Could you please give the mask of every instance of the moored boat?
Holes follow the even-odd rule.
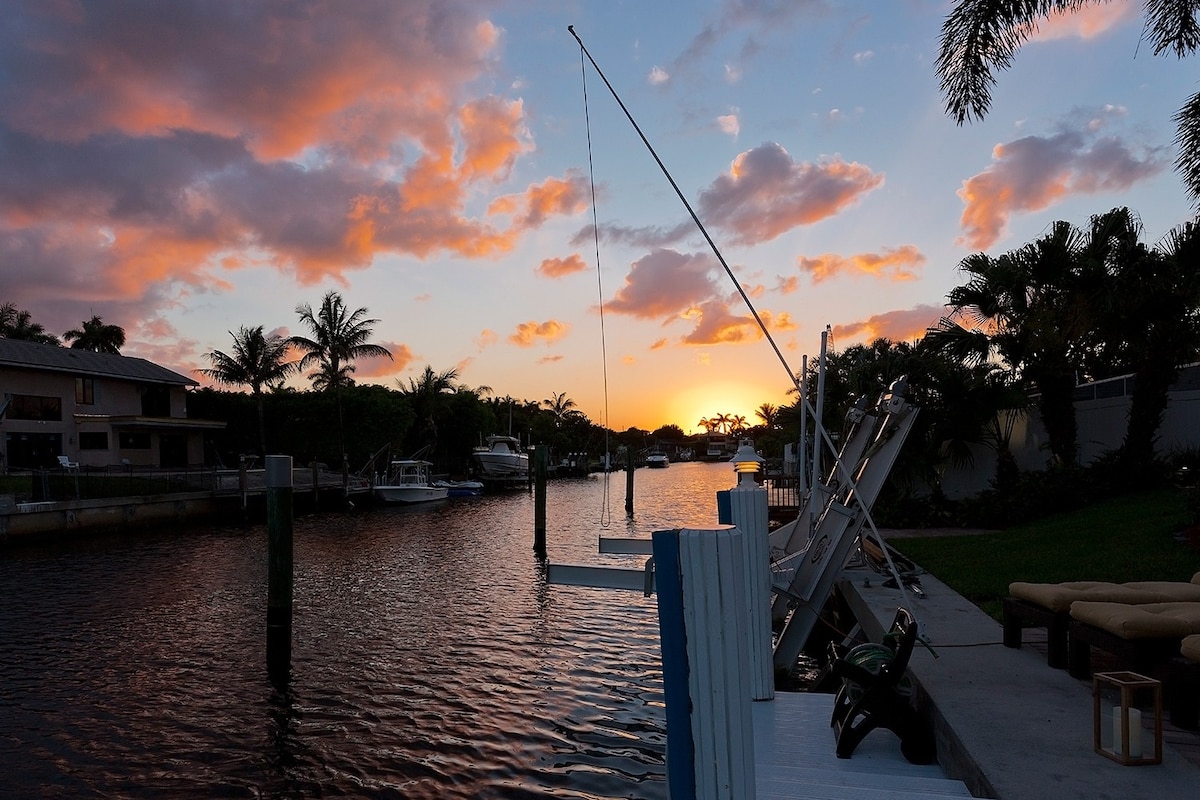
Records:
[[[669,466],[670,462],[669,457],[661,449],[655,448],[646,457],[645,462],[647,467],[656,468],[665,468]]]
[[[431,483],[429,476],[430,462],[418,459],[394,459],[390,462],[387,474],[382,477],[373,490],[376,498],[385,503],[402,503],[407,504],[434,501],[444,499],[449,496],[450,489],[448,485]]]
[[[475,448],[472,454],[482,479],[486,481],[510,481],[527,480],[529,475],[529,454],[521,449],[519,440],[513,436],[501,435],[492,435],[485,438],[486,444]]]
[[[469,480],[459,481],[440,480],[433,483],[434,486],[443,487],[448,488],[448,497],[463,497],[478,496],[482,494],[485,486],[482,482]]]

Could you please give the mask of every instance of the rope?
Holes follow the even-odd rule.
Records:
[[[608,462],[611,453],[609,423],[607,359],[601,263],[592,144],[586,75],[586,66],[581,42],[581,52],[580,57],[585,119],[593,227],[601,339],[603,387],[603,418],[605,462],[602,472],[603,489],[600,516],[600,524],[603,529],[611,526],[610,475],[610,466]]]

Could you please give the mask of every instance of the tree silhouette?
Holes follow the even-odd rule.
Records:
[[[11,302],[0,305],[0,338],[6,338],[34,342],[44,344],[60,345],[58,338],[52,334],[47,333],[40,323],[33,322],[30,312],[19,309]]]
[[[276,335],[264,337],[263,326],[249,328],[242,326],[236,333],[230,332],[235,344],[231,354],[216,350],[205,354],[213,366],[196,371],[224,385],[249,387],[256,403],[260,444],[260,456],[266,456],[265,418],[262,388],[280,383],[296,370],[297,363],[286,361],[288,341]]]
[[[341,388],[353,385],[354,359],[364,357],[393,357],[385,347],[368,342],[373,333],[373,326],[380,320],[366,318],[367,308],[360,307],[352,312],[348,310],[341,295],[335,291],[328,291],[316,311],[308,304],[297,305],[296,311],[302,324],[310,330],[311,338],[295,335],[287,341],[304,353],[297,367],[302,371],[315,366],[316,370],[310,376],[314,390],[333,392],[337,403],[339,454],[345,457],[345,443]]]
[[[74,349],[82,349],[94,352],[120,355],[120,349],[126,343],[126,335],[124,329],[114,324],[105,324],[100,316],[94,314],[91,319],[83,321],[80,328],[66,331],[63,336],[64,341],[71,342],[70,347]]]
[[[427,364],[419,380],[409,379],[407,389],[397,380],[397,384],[412,404],[415,414],[422,423],[422,437],[429,446],[437,445],[437,429],[436,420],[439,398],[443,393],[455,391],[457,387],[458,373],[456,369],[452,368],[440,373],[436,372]]]

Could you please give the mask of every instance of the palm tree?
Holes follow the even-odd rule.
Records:
[[[774,405],[770,403],[765,403],[755,410],[755,414],[769,430],[776,427],[778,421],[779,409]]]
[[[6,338],[34,342],[43,344],[60,345],[58,338],[52,334],[47,333],[42,325],[33,321],[29,311],[19,309],[12,303],[6,303],[0,306],[0,338]]]
[[[710,418],[715,430],[722,433],[726,432],[728,426],[730,422],[730,416],[724,413],[718,413],[718,414]]]
[[[542,401],[542,405],[554,415],[556,422],[556,426],[561,426],[564,419],[571,410],[576,408],[576,404],[574,400],[568,398],[565,393],[552,393],[552,397]]]
[[[1139,241],[1142,230],[1139,220],[1125,207],[1092,218],[1092,259],[1105,263],[1111,288],[1101,296],[1107,301],[1102,325],[1097,325],[1092,371],[1097,378],[1133,372],[1134,380],[1126,433],[1120,453],[1135,469],[1148,463],[1154,458],[1154,442],[1166,408],[1170,386],[1178,375],[1180,365],[1194,360],[1200,347],[1200,278],[1195,269],[1200,250],[1200,229],[1193,222],[1172,231],[1152,250]]]
[[[458,387],[458,372],[454,367],[438,374],[427,364],[419,380],[409,379],[408,387],[404,388],[397,382],[403,392],[410,400],[417,418],[422,420],[424,430],[423,437],[428,445],[437,445],[437,426],[435,421],[439,396],[443,393],[455,391]]]
[[[990,107],[992,86],[997,82],[993,72],[1008,68],[1016,51],[1036,29],[1037,23],[1055,13],[1075,10],[1085,5],[1100,5],[1108,0],[960,0],[943,22],[939,55],[936,60],[936,70],[946,102],[946,111],[959,125],[971,118],[983,120]],[[1145,32],[1150,35],[1155,56],[1171,51],[1178,59],[1192,54],[1200,44],[1200,25],[1196,18],[1196,3],[1191,0],[1156,0],[1145,3]],[[1177,125],[1176,142],[1179,148],[1176,165],[1193,200],[1200,200],[1200,92],[1191,96],[1173,118]]]
[[[697,425],[704,428],[707,434],[711,434],[715,427],[715,423],[707,417],[703,417],[698,421]]]
[[[340,453],[345,456],[344,424],[340,388],[353,385],[354,359],[362,357],[393,357],[386,348],[369,342],[378,319],[365,318],[368,309],[361,307],[350,313],[340,294],[331,290],[324,296],[320,308],[316,311],[307,303],[295,307],[301,322],[308,328],[313,337],[293,336],[287,341],[304,353],[297,367],[302,371],[315,365],[316,369],[310,376],[313,388],[319,391],[332,391],[336,398],[338,413],[338,440]]]
[[[117,325],[103,323],[101,316],[93,315],[92,319],[82,322],[81,328],[66,331],[63,336],[64,341],[71,342],[71,349],[82,349],[100,353],[119,355],[120,349],[126,343],[126,335],[124,329]]]
[[[260,443],[260,455],[265,458],[266,450],[264,405],[262,390],[263,386],[278,385],[296,370],[296,362],[286,362],[288,341],[276,335],[265,337],[262,325],[253,328],[239,327],[237,333],[230,332],[234,342],[232,355],[216,350],[205,354],[213,366],[197,371],[223,385],[249,387],[256,403]]]
[[[1077,435],[1073,397],[1076,379],[1095,314],[1093,299],[1097,278],[1088,261],[1080,257],[1087,243],[1083,234],[1065,222],[1055,222],[1050,233],[1031,244],[994,258],[978,252],[962,260],[959,269],[969,277],[966,283],[951,290],[947,299],[954,312],[926,334],[934,345],[960,353],[966,363],[982,363],[992,356],[999,356],[1030,391],[1038,392],[1038,404],[1054,461],[1063,466],[1076,463]],[[966,331],[954,318],[967,317],[974,331]]]

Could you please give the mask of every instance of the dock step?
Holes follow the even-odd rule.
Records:
[[[888,730],[873,731],[859,745],[850,759],[839,759],[836,755],[836,740],[830,721],[834,704],[834,695],[797,692],[777,692],[773,701],[753,703],[757,800],[797,800],[801,798],[816,800],[884,800],[914,800],[918,798],[971,797],[963,782],[946,778],[939,765],[911,765],[900,752],[899,739]]]

